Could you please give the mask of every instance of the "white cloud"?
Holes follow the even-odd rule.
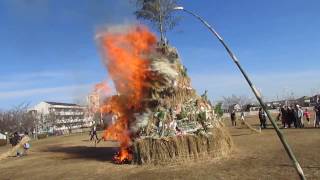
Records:
[[[82,84],[80,85],[72,85],[55,87],[39,88],[28,89],[24,90],[6,91],[0,91],[0,99],[2,100],[6,99],[19,98],[25,97],[42,95],[49,94],[54,94],[57,96],[62,93],[63,94],[72,94],[76,97],[78,93],[89,92],[93,86],[93,84]]]

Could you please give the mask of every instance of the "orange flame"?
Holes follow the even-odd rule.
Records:
[[[102,36],[101,41],[102,45],[102,49],[107,57],[105,63],[109,73],[114,83],[118,95],[110,97],[101,107],[101,111],[105,113],[111,112],[118,115],[116,123],[108,127],[105,131],[103,136],[105,140],[117,140],[120,144],[120,152],[113,159],[118,163],[124,162],[126,160],[130,161],[132,159],[132,155],[129,149],[131,142],[131,136],[129,127],[130,121],[134,121],[133,113],[141,108],[141,102],[143,98],[145,86],[145,81],[148,75],[149,64],[147,59],[145,59],[145,55],[151,52],[157,42],[155,35],[150,32],[146,27],[139,26],[135,26],[125,33],[118,33],[108,32]]]

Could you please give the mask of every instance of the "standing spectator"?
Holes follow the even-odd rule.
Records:
[[[299,105],[296,105],[294,112],[295,116],[295,127],[298,128],[302,128],[304,127],[303,118],[303,111]]]
[[[241,121],[244,121],[245,120],[245,116],[243,111],[242,110],[240,117]]]
[[[317,103],[316,107],[315,105],[315,119],[314,122],[315,120],[314,127],[319,127],[320,125],[320,103]]]
[[[282,122],[283,128],[287,128],[289,126],[288,123],[289,125],[288,120],[288,108],[287,106],[283,106],[282,108],[281,106],[280,113],[280,117]]]
[[[295,127],[296,127],[295,114],[294,108],[293,108],[289,106],[288,109],[288,129],[289,127],[290,129],[293,122]]]
[[[245,123],[244,124],[245,119],[245,115],[243,111],[242,111],[240,116],[241,124],[244,125]]]
[[[230,114],[232,126],[236,126],[236,115],[235,110],[232,110],[231,114]]]
[[[304,116],[308,122],[309,125],[310,123],[310,114],[307,108],[304,112]]]
[[[266,128],[266,115],[263,109],[261,108],[259,109],[259,113],[260,127],[262,128]]]

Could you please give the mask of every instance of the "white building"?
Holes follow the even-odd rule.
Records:
[[[6,139],[6,135],[1,133],[0,134],[0,139],[5,140]]]
[[[37,118],[38,122],[38,127],[37,129],[38,133],[42,133],[46,132],[51,133],[58,133],[63,134],[78,130],[82,128],[86,128],[92,126],[93,122],[91,118],[86,115],[87,109],[86,107],[75,104],[67,103],[55,102],[51,102],[43,101],[36,105],[28,111],[34,113]]]

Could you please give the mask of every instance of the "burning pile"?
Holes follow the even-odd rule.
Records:
[[[104,140],[117,140],[120,144],[120,152],[114,157],[115,163],[121,163],[133,160],[137,163],[148,163],[190,157],[194,154],[198,157],[199,154],[212,154],[213,150],[225,147],[225,153],[229,151],[231,146],[231,140],[216,117],[210,102],[207,98],[206,93],[200,97],[191,86],[190,78],[187,75],[186,69],[181,63],[176,49],[158,43],[155,35],[148,31],[147,27],[137,26],[133,26],[121,31],[108,31],[102,34],[99,38],[105,58],[105,64],[112,79],[117,93],[116,95],[107,95],[100,109],[105,115],[110,114],[116,117],[114,122],[109,125],[105,131],[104,136]],[[96,88],[103,89],[103,92],[109,92],[107,86],[101,84]],[[190,151],[195,147],[195,152]],[[221,138],[216,138],[218,134]]]

